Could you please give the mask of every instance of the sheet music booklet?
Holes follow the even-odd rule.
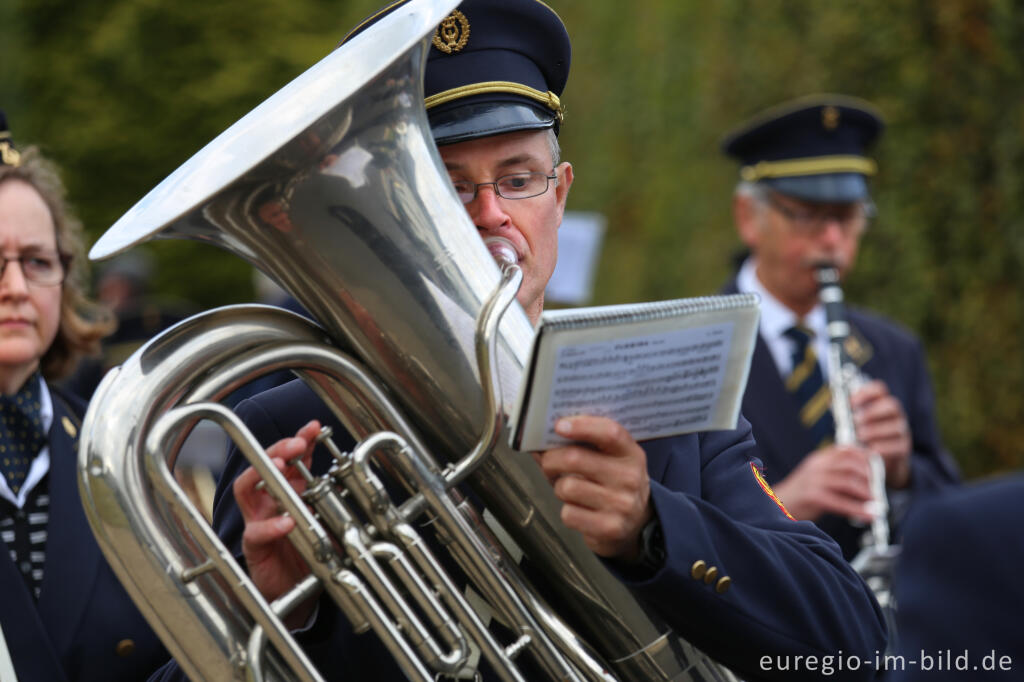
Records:
[[[553,432],[555,422],[562,417],[582,414],[613,417],[639,441],[699,431],[736,428],[760,318],[756,294],[736,294],[666,301],[545,311],[537,328],[511,424],[510,446],[521,451],[543,450],[567,442]]]

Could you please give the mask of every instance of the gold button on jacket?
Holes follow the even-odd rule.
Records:
[[[135,651],[135,644],[133,640],[128,638],[119,641],[115,647],[115,651],[118,656],[124,658],[129,656]]]

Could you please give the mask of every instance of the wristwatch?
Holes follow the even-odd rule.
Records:
[[[655,515],[641,531],[640,540],[641,552],[635,563],[636,566],[652,574],[661,569],[666,559],[666,552],[663,532],[659,518]]]

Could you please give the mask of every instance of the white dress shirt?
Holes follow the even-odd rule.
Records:
[[[813,343],[818,363],[827,382],[827,362],[828,344],[827,323],[824,307],[820,302],[801,320],[797,315],[771,294],[759,280],[756,271],[756,259],[751,256],[743,263],[737,277],[737,287],[741,293],[755,293],[760,296],[761,310],[759,325],[760,334],[766,343],[782,378],[787,378],[793,368],[793,355],[796,345],[795,341],[784,335],[785,331],[798,324],[802,324],[814,333]]]

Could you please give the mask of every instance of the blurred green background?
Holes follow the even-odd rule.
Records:
[[[608,220],[595,304],[699,295],[715,291],[727,277],[738,242],[731,225],[730,202],[737,169],[717,152],[720,136],[754,112],[786,99],[815,92],[841,92],[872,100],[887,117],[888,129],[874,153],[881,169],[873,184],[879,217],[864,240],[859,266],[846,285],[848,299],[888,314],[921,335],[929,353],[943,436],[969,478],[1020,468],[1024,459],[1024,353],[1020,335],[1024,304],[1024,17],[1012,0],[742,2],[550,0],[569,28],[574,47],[573,70],[565,95],[564,155],[577,169],[570,209],[603,212]],[[0,102],[19,141],[37,143],[63,167],[70,194],[93,239],[201,146],[332,49],[349,28],[380,6],[381,0],[203,2],[198,0],[1,0],[0,5]],[[250,268],[234,257],[200,244],[166,241],[151,247],[160,293],[204,307],[253,299]]]

